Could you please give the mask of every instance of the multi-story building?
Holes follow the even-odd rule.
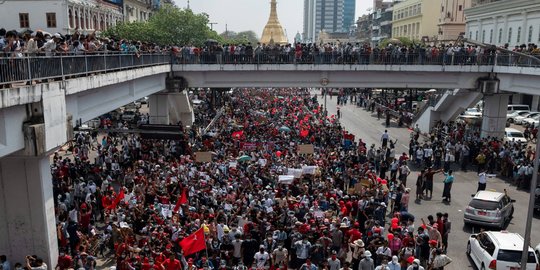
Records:
[[[392,37],[392,29],[393,11],[392,2],[382,2],[376,6],[380,8],[378,8],[374,11],[373,16],[373,21],[371,39],[372,46],[376,46],[381,40]]]
[[[518,45],[532,43],[540,43],[540,1],[536,0],[507,0],[503,1],[496,1],[482,5],[478,5],[469,9],[465,10],[466,22],[466,29],[465,34],[467,38],[485,43],[494,44],[500,46],[507,44],[512,47]]]
[[[303,37],[305,42],[312,42],[318,40],[318,36],[321,31],[331,34],[336,33],[349,33],[354,24],[355,0],[304,0],[304,22]]]
[[[25,30],[30,29],[35,30],[40,29],[47,32],[69,34],[73,33],[77,30],[82,33],[90,33],[94,31],[103,31],[123,20],[122,7],[122,0],[111,0],[109,1],[101,0],[6,0],[0,2],[0,25],[7,29]]]
[[[434,15],[439,13],[440,1],[432,0],[407,0],[396,4],[393,7],[392,34],[392,38],[405,37],[415,40],[420,40],[432,42],[438,38],[438,16]]]
[[[472,0],[441,0],[439,21],[438,26],[438,42],[446,43],[454,41],[458,38],[460,34],[465,32],[465,17],[464,10],[471,7]]]
[[[160,7],[160,0],[124,0],[123,6],[124,18],[124,22],[144,21],[148,20],[152,13],[154,11]]]
[[[510,50],[516,48],[514,47],[533,43],[540,44],[540,0],[505,0],[503,1],[489,1],[485,3],[478,3],[473,7],[465,10],[466,24],[465,36],[469,39],[479,41],[483,43],[501,46],[508,44]],[[515,104],[526,104],[531,105],[531,110],[539,110],[539,96],[523,95],[511,95],[511,102]]]
[[[486,4],[494,2],[500,1],[502,0],[472,0],[472,7],[474,7],[480,5]]]
[[[357,23],[356,33],[358,41],[363,42],[370,42],[372,37],[372,36],[373,14],[365,14],[358,18]]]

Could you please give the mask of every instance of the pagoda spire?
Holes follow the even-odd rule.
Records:
[[[270,5],[271,3],[270,15],[267,23],[263,31],[260,42],[263,43],[268,44],[272,41],[277,44],[287,44],[288,42],[287,38],[284,33],[284,31],[279,21],[277,13],[277,4],[276,0],[271,0]]]

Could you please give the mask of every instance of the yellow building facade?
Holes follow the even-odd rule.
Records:
[[[412,40],[421,40],[426,36],[430,42],[436,40],[438,33],[438,27],[440,10],[440,1],[436,0],[408,0],[395,4],[393,8],[392,35],[393,38],[406,37]]]

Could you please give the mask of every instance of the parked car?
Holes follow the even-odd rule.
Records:
[[[515,117],[519,116],[523,116],[528,114],[531,112],[529,111],[515,111],[511,113],[508,113],[507,116],[507,121],[510,123],[514,123],[515,121]]]
[[[482,110],[479,109],[475,107],[476,108],[469,108],[464,111],[463,115],[467,115],[481,117],[482,115]]]
[[[132,109],[127,109],[123,112],[122,116],[122,120],[125,121],[133,121],[135,119],[137,112],[136,110]]]
[[[519,104],[508,104],[507,109],[507,113],[511,113],[515,111],[530,111],[530,109],[529,105]]]
[[[535,116],[530,118],[527,118],[523,119],[522,124],[524,126],[531,127],[538,127],[540,120],[540,115]]]
[[[516,116],[514,119],[516,124],[522,125],[524,120],[524,119],[533,117],[539,115],[540,115],[540,112],[528,112],[530,113],[519,116]]]
[[[505,132],[503,140],[505,141],[503,142],[509,142],[513,141],[523,143],[527,143],[527,140],[522,132],[516,129],[512,128],[505,128]]]
[[[502,229],[507,225],[512,218],[514,211],[513,200],[507,195],[505,189],[505,193],[493,191],[478,191],[470,202],[464,212],[464,224],[479,225],[485,227],[494,227]]]
[[[520,265],[524,240],[522,236],[517,233],[512,233],[505,231],[498,232],[494,231],[487,231],[476,234],[472,234],[469,238],[466,250],[467,255],[471,258],[477,268],[482,270],[487,269],[495,269],[516,270],[523,269]],[[537,256],[532,248],[529,247],[526,269],[529,270],[539,269]]]

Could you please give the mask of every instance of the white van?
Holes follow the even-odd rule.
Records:
[[[519,104],[508,104],[507,111],[507,113],[511,113],[515,111],[530,111],[530,109],[529,105]]]

